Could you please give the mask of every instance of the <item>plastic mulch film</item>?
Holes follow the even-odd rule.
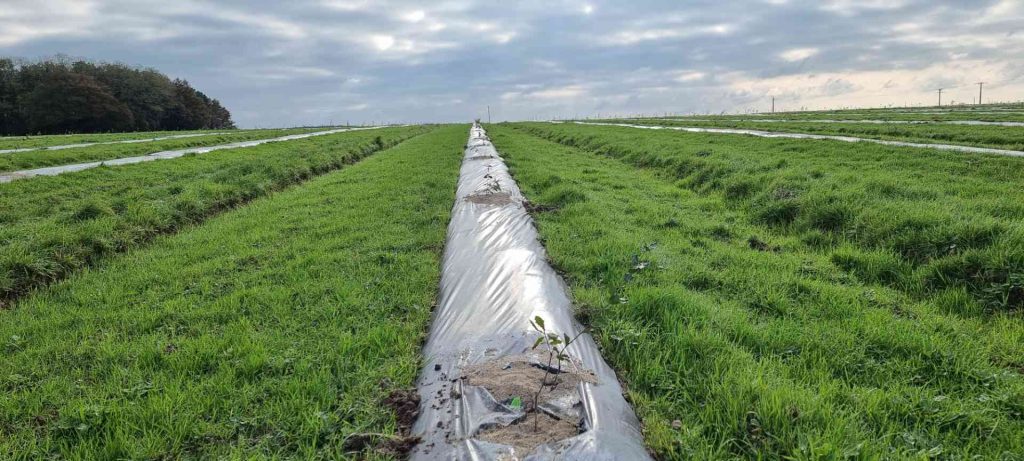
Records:
[[[410,455],[412,459],[523,459],[536,460],[559,459],[649,459],[636,416],[624,397],[613,370],[604,362],[593,339],[575,322],[567,286],[549,265],[519,188],[481,126],[474,125],[465,151],[442,264],[439,300],[424,351],[424,365],[417,384],[421,399],[419,416],[411,432],[422,439]],[[579,337],[567,348],[563,362],[552,358],[545,343],[533,348],[540,335],[529,322],[540,316],[546,330],[568,339]]]
[[[0,154],[16,153],[33,151],[60,150],[101,145],[142,143],[166,140],[208,136],[230,134],[226,132],[210,132],[208,133],[199,133],[172,135],[139,139],[83,143],[62,145],[21,148],[7,149],[0,150]]]
[[[736,134],[770,138],[787,138],[800,139],[831,140],[854,143],[858,142],[871,143],[892,146],[936,149],[969,153],[977,153],[1019,157],[1024,157],[1024,151],[1020,151],[957,145],[906,142],[844,136],[762,131],[761,130],[691,127],[648,125],[640,125],[619,123],[583,122],[577,121],[573,123],[583,125],[612,126],[658,130],[669,130],[702,133]]]
[[[385,128],[381,127],[351,128],[337,129],[290,135],[272,138],[244,141],[218,145],[157,152],[140,156],[119,158],[108,160],[55,166],[9,172],[0,174],[0,183],[5,183],[20,179],[28,178],[36,176],[50,176],[89,169],[101,166],[115,166],[182,157],[187,154],[202,154],[219,150],[250,147],[275,142],[279,142],[351,131]]]

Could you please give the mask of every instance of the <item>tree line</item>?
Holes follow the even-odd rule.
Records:
[[[36,61],[0,58],[0,135],[50,134],[235,128],[230,112],[216,100],[193,88],[184,80],[170,78],[154,69],[133,67],[116,63],[97,63],[59,57]]]

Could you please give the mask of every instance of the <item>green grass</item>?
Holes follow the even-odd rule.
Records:
[[[673,118],[684,119],[688,117],[700,119],[712,118],[720,120],[729,120],[759,118],[800,119],[880,120],[920,120],[943,121],[969,120],[986,121],[1024,121],[1024,104],[1002,104],[975,106],[896,108],[858,109],[811,111],[801,111],[779,112],[773,114],[697,115]]]
[[[781,132],[849,136],[876,139],[929,143],[950,144],[1014,150],[1024,150],[1024,127],[947,125],[937,124],[908,125],[904,124],[889,125],[875,124],[794,122],[767,122],[718,120],[710,122],[704,121],[689,121],[685,119],[662,120],[642,119],[621,119],[614,122],[645,125],[717,128],[734,128]]]
[[[95,142],[115,141],[135,139],[142,139],[168,135],[201,133],[205,131],[212,132],[223,132],[232,130],[185,130],[181,131],[163,131],[116,133],[73,134],[57,135],[6,136],[0,136],[0,149],[33,148],[49,146]]]
[[[50,177],[39,177],[0,184],[0,306],[33,288],[60,279],[103,256],[136,247],[159,234],[173,231],[183,225],[199,222],[212,214],[356,161],[376,151],[428,130],[420,126],[358,131],[183,157],[175,159],[112,167],[102,167]]]
[[[121,256],[27,297],[13,310],[0,312],[0,389],[0,454],[10,459],[240,459],[263,458],[330,459],[343,457],[343,442],[351,433],[395,433],[395,416],[379,402],[389,388],[411,386],[419,367],[419,350],[437,287],[439,259],[466,132],[465,127],[447,127],[416,138],[350,166],[155,241],[149,247]],[[317,139],[338,158],[348,155],[342,136]]]
[[[106,133],[82,134],[50,135],[16,136],[0,137],[0,150],[20,148],[38,148],[51,146],[98,142],[120,141],[186,134],[212,133],[249,132],[273,132],[285,130],[293,132],[314,131],[319,131],[330,128],[314,127],[297,127],[291,128],[252,129],[242,130],[235,129],[207,130],[158,131],[144,132]]]
[[[298,129],[264,130],[229,130],[224,134],[139,143],[102,145],[55,150],[42,150],[0,154],[0,172],[4,172],[58,165],[139,156],[162,151],[221,144],[251,140],[271,138],[314,131],[309,129],[300,128]]]
[[[1018,158],[815,140],[766,139],[739,135],[703,134],[624,128],[535,123],[516,126],[555,141],[621,159],[630,164],[651,169],[693,192],[719,198],[743,213],[745,222],[765,226],[829,253],[839,267],[856,276],[887,285],[917,298],[942,297],[955,301],[948,308],[964,315],[1024,310],[1024,171]]]
[[[942,458],[1020,459],[1024,452],[1024,325],[1018,311],[974,315],[972,297],[955,288],[929,297],[890,282],[887,267],[913,268],[915,264],[886,249],[907,231],[893,226],[910,219],[927,235],[957,228],[1001,205],[1004,218],[984,218],[977,226],[996,226],[1000,234],[1011,227],[1019,184],[1002,184],[1016,175],[1006,159],[913,153],[885,149],[849,150],[848,145],[686,135],[638,130],[534,124],[488,127],[528,199],[551,210],[534,214],[551,259],[570,284],[582,320],[590,326],[612,366],[617,370],[641,419],[648,445],[662,459],[863,459]],[[565,146],[532,136],[527,131],[586,148]],[[923,210],[909,207],[929,196],[936,202]],[[960,243],[989,250],[965,238]],[[793,215],[783,223],[770,217]],[[852,259],[860,270],[843,267]],[[883,199],[895,201],[875,211]]]

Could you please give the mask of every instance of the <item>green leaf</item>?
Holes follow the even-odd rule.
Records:
[[[541,328],[545,328],[544,320],[540,316],[536,316],[534,320],[535,323]]]
[[[531,349],[535,349],[543,342],[544,338],[545,337],[541,336],[537,338]]]
[[[563,333],[564,337],[564,342],[567,346],[568,345],[573,341],[570,338],[567,333]]]

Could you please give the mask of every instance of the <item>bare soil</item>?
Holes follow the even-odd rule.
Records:
[[[479,434],[477,438],[486,441],[515,447],[516,455],[524,456],[534,450],[541,445],[555,442],[575,436],[581,433],[579,421],[560,420],[543,413],[539,413],[539,417],[535,430],[535,414],[532,413],[511,425],[502,427],[497,427]]]
[[[514,396],[519,396],[525,405],[532,405],[533,396],[538,390],[545,373],[544,369],[531,362],[528,357],[508,357],[467,367],[463,370],[467,384],[486,388],[497,401],[502,402]],[[580,382],[597,383],[596,377],[592,371],[580,369],[572,364],[563,364],[564,369],[561,373],[549,372],[539,399],[542,402],[558,399],[576,391],[576,387]]]
[[[519,397],[523,404],[524,416],[511,425],[488,428],[475,435],[479,439],[515,447],[517,453],[523,455],[530,453],[540,445],[559,441],[577,435],[581,432],[582,420],[577,416],[556,415],[549,408],[539,409],[534,407],[533,398],[541,387],[542,379],[544,384],[538,399],[538,405],[543,407],[546,402],[571,400],[580,406],[577,388],[580,383],[598,383],[593,371],[584,369],[573,363],[563,363],[563,369],[559,372],[556,364],[546,373],[544,366],[534,363],[529,356],[503,358],[467,367],[462,371],[467,385],[484,387],[498,402],[506,402],[515,397]]]
[[[464,199],[467,201],[478,204],[501,206],[509,204],[513,202],[511,195],[507,193],[486,193],[469,195]]]

